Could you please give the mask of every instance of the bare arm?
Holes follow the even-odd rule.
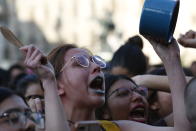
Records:
[[[186,81],[184,73],[181,65],[179,49],[176,40],[174,40],[174,38],[171,44],[167,46],[163,45],[164,43],[152,41],[152,39],[148,39],[151,43],[156,52],[159,56],[163,62],[164,65],[168,76],[168,80],[172,96],[173,103],[173,107],[174,125],[175,129],[179,131],[182,130],[186,130],[188,131],[190,128],[189,122],[188,122],[185,111],[184,96],[184,90],[186,85]]]
[[[26,57],[25,62],[24,62],[26,66],[34,70],[35,73],[39,76],[42,83],[44,89],[45,105],[45,118],[46,122],[45,123],[46,127],[45,130],[48,131],[68,131],[70,130],[67,122],[65,114],[63,110],[63,107],[57,92],[57,86],[56,79],[54,73],[53,67],[52,66],[49,62],[45,65],[43,65],[40,63],[40,59],[44,56],[42,52],[38,49],[33,46],[26,46],[21,48],[22,51],[26,52]]]
[[[68,131],[69,129],[69,127],[64,113],[62,104],[59,97],[57,93],[57,87],[56,80],[51,81],[45,80],[43,82],[43,86],[45,90],[44,95],[45,93],[45,105],[46,123],[46,131],[64,131]]]
[[[139,76],[135,76],[131,78],[139,85],[143,85],[150,89],[160,90],[161,91],[170,92],[169,84],[168,80],[168,76],[152,75],[137,75]],[[187,75],[186,80],[188,83],[192,78],[193,77],[188,77]]]
[[[168,128],[170,127],[153,127],[148,125],[131,122],[127,121],[121,122],[117,122],[120,127],[123,131],[191,131],[189,122],[188,121],[185,113],[184,94],[184,90],[186,85],[186,81],[184,73],[181,64],[180,60],[179,49],[176,40],[173,40],[171,44],[167,46],[162,44],[165,44],[163,43],[159,43],[162,41],[156,41],[149,38],[149,40],[153,47],[156,52],[159,56],[163,62],[168,76],[168,81],[171,91],[173,103],[173,109],[174,123],[174,127]]]

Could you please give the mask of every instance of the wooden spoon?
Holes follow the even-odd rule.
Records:
[[[1,25],[0,30],[1,32],[5,39],[6,39],[11,43],[19,48],[23,46],[25,45],[18,39],[17,38],[12,32],[12,31],[5,27],[2,27]],[[47,58],[46,57],[42,57],[40,61],[42,65],[43,63],[43,65],[47,64]]]

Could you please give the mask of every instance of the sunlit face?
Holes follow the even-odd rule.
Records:
[[[23,99],[21,97],[17,96],[13,96],[9,98],[8,98],[1,103],[0,106],[0,114],[2,114],[6,112],[23,112],[28,109],[27,105],[25,104]],[[7,118],[4,118],[0,119],[0,131],[33,131],[35,130],[35,126],[32,122],[31,123],[29,119],[25,125],[25,126],[18,126],[20,127],[17,126],[21,124],[11,124],[9,123]],[[14,119],[13,121],[14,123],[18,123],[17,119]]]
[[[90,57],[91,57],[87,50],[83,49],[75,48],[68,50],[64,59],[66,64],[64,66],[60,77],[61,85],[63,84],[66,97],[66,99],[71,101],[78,106],[84,106],[93,107],[93,108],[101,106],[104,102],[105,100],[104,96],[105,94],[105,90],[104,77],[103,73],[98,65],[91,61]],[[77,55],[86,57],[89,61],[90,62],[88,67],[83,67],[79,64],[78,64],[77,60],[72,57],[75,56],[79,56]]]
[[[148,104],[145,98],[145,97],[134,91],[131,92],[131,90],[128,91],[127,89],[134,89],[136,86],[131,81],[123,79],[121,79],[114,83],[109,91],[109,96],[107,102],[108,109],[108,113],[110,116],[112,120],[131,120],[140,122],[144,123],[148,121],[147,120]]]

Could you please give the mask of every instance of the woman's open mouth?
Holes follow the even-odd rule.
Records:
[[[104,82],[104,78],[100,76],[95,77],[90,83],[90,87],[89,85],[90,90],[99,95],[104,95],[105,93],[104,84],[103,86]]]
[[[132,110],[129,114],[129,119],[135,121],[143,123],[146,123],[147,121],[147,117],[146,110],[144,106],[145,105],[139,105],[137,106],[133,109]]]

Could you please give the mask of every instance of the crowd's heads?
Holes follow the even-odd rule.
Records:
[[[196,105],[195,101],[196,87],[196,78],[193,78],[187,85],[185,89],[185,105],[187,117],[191,124],[193,129],[195,130],[196,128]]]
[[[29,111],[28,107],[24,101],[23,98],[13,92],[7,88],[0,88],[0,130],[5,131],[34,131],[35,129],[35,124],[34,124],[28,120],[27,119],[27,115],[24,115]]]
[[[18,81],[16,87],[17,87],[16,90],[17,92],[23,96],[24,96],[26,101],[29,102],[30,99],[41,98],[39,99],[44,99],[44,92],[42,87],[41,86],[39,78],[34,74],[29,74],[25,76]]]
[[[0,87],[7,87],[9,82],[9,75],[8,71],[4,70],[5,69],[0,69]]]
[[[142,95],[145,95],[146,91],[138,89],[140,88],[135,83],[135,82],[128,77],[123,75],[111,75],[107,74],[106,76],[105,74],[106,92],[106,100],[105,105],[96,111],[96,115],[98,119],[117,120],[131,120],[145,123],[147,120],[148,108],[148,104],[146,98]]]
[[[26,73],[21,73],[17,75],[13,80],[9,82],[9,86],[12,90],[16,90],[17,86],[17,85],[20,80],[21,79],[27,75]]]
[[[148,101],[150,106],[149,105],[150,109],[149,111],[150,113],[149,122],[152,123],[156,122],[156,121],[166,117],[167,116],[171,113],[172,113],[172,101],[171,94],[166,92],[154,90],[150,90]],[[155,75],[161,75],[165,76],[167,75],[164,67],[159,67],[152,70],[148,73],[150,74]],[[184,72],[186,76],[192,76],[192,74],[190,70],[186,68],[183,68]]]
[[[150,90],[149,93],[148,101],[149,103],[149,123],[153,123],[167,116],[171,113],[172,113],[172,103],[171,94],[166,92],[155,90]],[[149,73],[149,74],[156,75],[162,75],[166,76],[167,75],[165,70],[164,67],[160,67],[155,69],[150,72]]]
[[[112,59],[110,63],[111,65],[111,72],[114,74],[121,74],[126,75],[131,77],[136,75],[143,74],[146,72],[147,68],[147,61],[145,56],[143,52],[142,53],[143,44],[142,39],[138,36],[133,37],[129,38],[127,42],[118,49],[114,54]]]
[[[57,77],[58,87],[58,91],[61,98],[64,104],[72,102],[74,104],[76,104],[81,107],[83,106],[87,106],[90,108],[95,108],[98,106],[102,105],[104,102],[104,76],[101,70],[100,64],[101,60],[97,57],[92,57],[92,54],[86,49],[77,48],[76,46],[72,45],[63,45],[56,48],[49,54],[48,58],[52,64],[54,68],[56,77]]]
[[[25,67],[20,64],[15,64],[11,66],[8,71],[10,75],[10,79],[11,81],[15,79],[16,77],[17,76],[22,73],[25,73],[26,71]]]

